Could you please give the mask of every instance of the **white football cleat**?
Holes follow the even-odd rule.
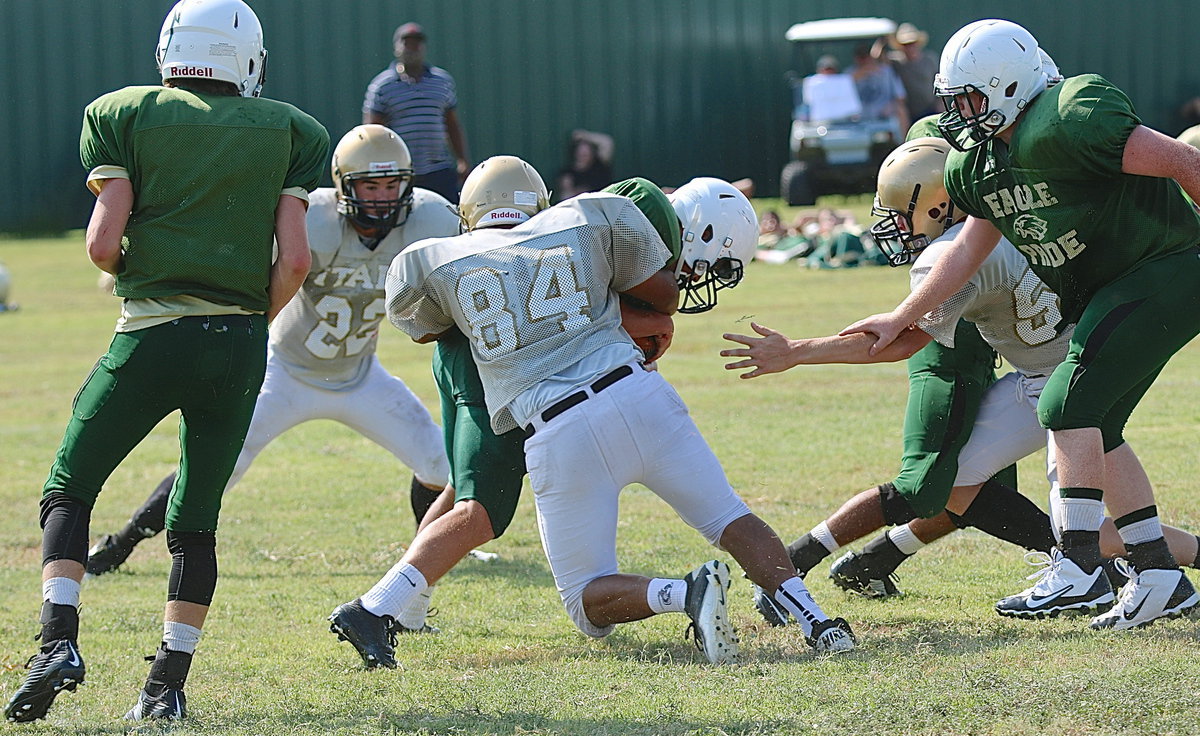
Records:
[[[1200,596],[1180,569],[1148,569],[1137,572],[1125,559],[1117,558],[1116,569],[1129,578],[1129,582],[1123,586],[1117,603],[1107,612],[1093,618],[1089,627],[1098,630],[1107,629],[1124,630],[1146,626],[1161,618],[1177,618],[1187,614],[1200,605]]]
[[[738,639],[729,618],[727,608],[727,593],[730,583],[730,570],[724,562],[713,560],[701,565],[684,578],[688,586],[685,602],[685,611],[691,620],[689,628],[697,647],[712,664],[736,662],[738,652]]]
[[[1033,586],[1015,595],[1004,598],[995,604],[996,612],[1003,616],[1026,618],[1039,618],[1054,617],[1064,614],[1089,613],[1103,611],[1110,607],[1116,597],[1102,565],[1090,573],[1083,572],[1075,562],[1055,548],[1049,554],[1038,551],[1027,552],[1025,556],[1026,561],[1043,568],[1027,577],[1037,580]]]

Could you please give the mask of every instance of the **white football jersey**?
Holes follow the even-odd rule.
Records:
[[[522,392],[568,368],[608,345],[632,342],[622,328],[617,293],[639,285],[664,266],[670,254],[652,225],[629,198],[605,194],[587,194],[559,203],[512,229],[483,228],[460,236],[419,242],[394,259],[387,280],[387,314],[396,326],[414,338],[441,333],[456,324],[470,340],[485,392],[493,429],[499,434],[517,427],[507,406]]]
[[[1028,376],[1048,375],[1066,356],[1072,329],[1057,334],[1061,317],[1059,299],[1030,269],[1028,261],[1006,239],[1002,238],[978,270],[960,290],[916,322],[918,326],[941,344],[953,349],[955,328],[960,318],[974,323],[987,343],[1017,370]],[[956,225],[920,253],[910,272],[911,289],[916,290],[926,277],[934,264],[947,250],[962,225]]]
[[[397,253],[418,240],[453,235],[459,231],[459,219],[442,196],[424,189],[415,189],[413,207],[406,222],[389,233],[373,251],[365,247],[351,224],[337,212],[335,189],[323,187],[311,193],[306,218],[307,235],[312,256],[311,269],[299,291],[275,319],[270,329],[270,344],[275,359],[283,363],[290,374],[308,384],[325,389],[338,390],[354,387],[367,373],[377,345],[379,325],[385,313],[385,283],[388,266]]]

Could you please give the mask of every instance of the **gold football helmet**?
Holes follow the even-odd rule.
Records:
[[[952,146],[943,138],[923,137],[906,142],[889,154],[880,166],[872,215],[880,218],[869,231],[893,267],[907,264],[934,239],[942,235],[962,214],[957,212],[946,190],[943,180],[946,159]]]
[[[411,210],[413,199],[413,169],[409,150],[401,138],[389,128],[376,124],[365,124],[351,129],[338,143],[332,157],[331,173],[337,195],[337,211],[360,228],[371,231],[377,245],[391,230],[406,221]],[[397,199],[371,200],[359,197],[354,188],[354,182],[365,179],[400,177],[400,193]]]
[[[540,175],[530,164],[515,156],[494,156],[480,163],[471,171],[464,182],[460,195],[459,211],[465,231],[488,227],[520,224],[549,206],[549,193]]]

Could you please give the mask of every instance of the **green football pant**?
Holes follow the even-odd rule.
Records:
[[[944,510],[958,472],[958,455],[970,436],[984,392],[995,381],[994,354],[972,323],[960,320],[956,328],[954,349],[932,342],[908,360],[909,390],[904,426],[904,448],[901,471],[893,482],[895,489],[918,516],[929,518]],[[994,476],[997,480],[1013,488],[1017,485],[1015,465]]]
[[[72,414],[42,494],[60,492],[91,508],[108,476],[167,414],[179,409],[180,464],[166,515],[166,529],[184,532],[208,532],[216,530],[222,494],[244,441],[265,370],[267,331],[266,319],[262,315],[192,316],[137,331],[115,334],[108,352],[99,360],[74,398]]]
[[[455,490],[455,501],[475,500],[487,510],[495,538],[500,537],[511,523],[521,494],[523,478],[526,473],[524,449],[524,432],[519,428],[497,436],[491,428],[484,392],[468,341],[456,328],[437,341],[433,364],[434,377],[439,390],[445,445],[450,464],[450,478]]]
[[[1095,294],[1084,311],[1074,331],[1066,359],[1051,375],[1038,402],[1038,417],[1043,426],[1051,430],[1097,427],[1102,431],[1105,453],[1124,443],[1123,430],[1130,415],[1170,358],[1200,332],[1200,252],[1193,250],[1146,263],[1133,272],[1110,283]]]

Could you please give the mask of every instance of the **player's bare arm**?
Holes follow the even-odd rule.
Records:
[[[623,296],[620,303],[623,328],[646,354],[648,362],[654,362],[664,354],[669,347],[673,338],[674,326],[672,317],[649,308],[639,302]]]
[[[281,195],[275,214],[275,235],[278,248],[278,256],[271,269],[268,290],[269,301],[268,320],[273,320],[302,285],[311,265],[311,255],[308,243],[305,217],[307,206],[303,200],[289,195]]]
[[[119,178],[105,179],[100,191],[87,228],[85,241],[87,254],[92,262],[103,271],[116,275],[121,270],[122,260],[121,240],[134,202],[134,195],[132,185],[129,179]]]
[[[731,342],[740,343],[747,347],[724,349],[720,354],[724,357],[741,357],[746,359],[724,365],[727,370],[753,369],[738,376],[744,379],[785,371],[797,365],[841,363],[858,364],[901,361],[910,357],[930,342],[932,336],[917,328],[904,329],[895,340],[877,353],[870,352],[876,340],[874,334],[858,333],[811,338],[790,339],[778,331],[752,322],[752,327],[761,337],[727,333],[722,336]]]
[[[1175,179],[1194,202],[1200,202],[1200,150],[1145,126],[1137,126],[1127,139],[1122,158],[1122,173]]]
[[[838,334],[872,333],[878,337],[870,349],[871,355],[877,354],[893,342],[919,318],[950,297],[966,283],[996,246],[1001,236],[999,230],[989,221],[969,216],[963,227],[945,256],[939,259],[920,286],[912,292],[891,312],[873,315],[851,324]]]
[[[678,310],[679,296],[679,288],[673,273],[665,268],[658,271],[641,283],[621,292],[643,302],[652,309],[665,315],[672,315]]]

